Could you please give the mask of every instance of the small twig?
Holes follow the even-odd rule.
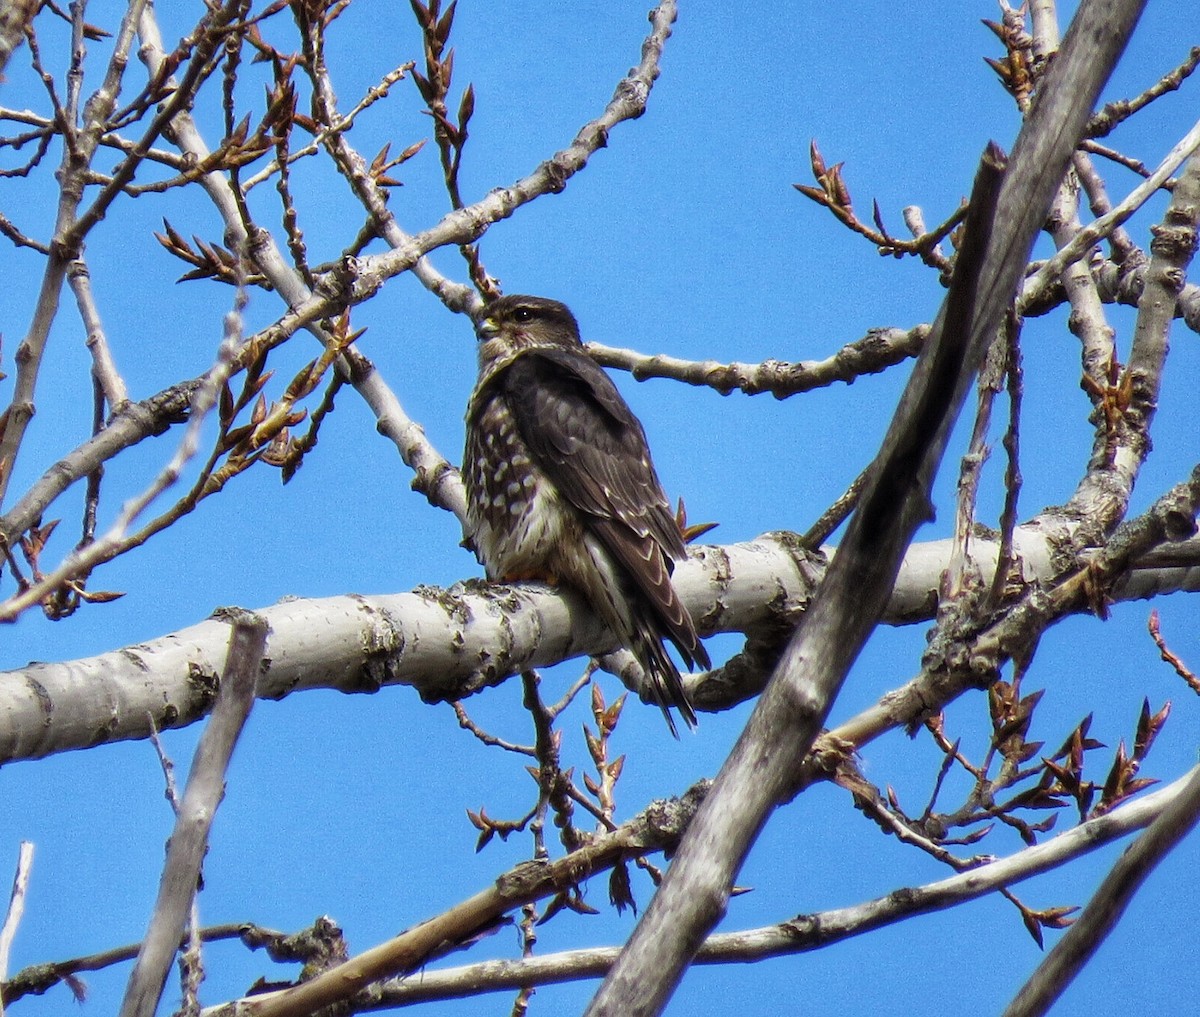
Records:
[[[1131,100],[1120,100],[1108,103],[1092,117],[1087,126],[1086,135],[1090,138],[1103,137],[1112,131],[1115,127],[1164,94],[1178,89],[1184,80],[1192,74],[1200,61],[1200,47],[1193,46],[1185,60],[1178,66],[1153,85]]]
[[[88,573],[83,573],[66,583],[43,601],[43,609],[48,617],[56,620],[67,617],[77,609],[86,596],[82,588],[89,577]],[[77,550],[86,547],[94,541],[104,469],[98,467],[87,475],[80,541],[76,545]],[[92,377],[93,408],[92,435],[97,435],[103,430],[105,417],[105,397],[99,380],[94,373]]]
[[[76,118],[68,112],[59,96],[53,75],[47,72],[41,60],[40,44],[36,32],[29,32],[27,36],[31,67],[45,88],[54,114],[53,121],[63,135],[64,146],[73,151],[76,146]],[[72,70],[78,75],[78,62],[83,58],[73,38],[72,53]]]
[[[201,946],[203,939],[200,928],[198,900],[193,898],[183,941],[180,945],[180,970],[183,1004],[179,1012],[190,1016],[199,1013],[198,988],[202,975]],[[157,726],[152,715],[148,715],[151,733],[150,737],[164,775],[165,786],[164,794],[174,814],[178,820],[181,807],[175,780],[175,767],[161,740]]]
[[[90,272],[84,258],[78,257],[71,261],[67,273],[67,279],[75,295],[79,313],[87,333],[86,345],[91,353],[93,362],[92,373],[101,387],[111,412],[118,410],[128,401],[128,392],[113,360],[91,286]]]
[[[475,109],[475,94],[473,85],[469,83],[463,92],[453,120],[447,103],[454,69],[454,51],[446,49],[452,29],[456,6],[453,2],[440,14],[440,0],[432,0],[426,5],[414,0],[412,6],[424,39],[425,74],[413,70],[412,77],[433,121],[435,143],[438,150],[443,173],[443,181],[452,209],[463,209],[459,177],[465,145],[469,136],[468,126]],[[497,282],[487,271],[483,264],[478,244],[463,244],[459,249],[467,265],[470,278],[483,299],[492,299],[499,294]]]
[[[1018,520],[1018,500],[1023,481],[1020,469],[1020,425],[1023,390],[1023,379],[1020,344],[1021,325],[1018,316],[1009,313],[1003,332],[1007,345],[1006,372],[1009,401],[1009,424],[1003,440],[1006,457],[1005,484],[1005,499],[1000,521],[1001,539],[989,600],[994,605],[1002,602],[1008,577],[1014,558],[1013,552],[1014,536]]]
[[[955,762],[963,758],[959,752],[959,743],[957,740],[944,750],[943,758],[927,803],[917,823],[926,824],[933,814],[945,781]],[[965,768],[972,772],[970,767],[964,763]]]
[[[1161,633],[1158,612],[1156,608],[1149,613],[1148,628],[1151,636],[1160,653],[1162,660],[1171,665],[1176,672],[1195,693],[1200,694],[1200,678],[1192,670],[1187,667],[1179,656],[1169,649],[1164,638]]]
[[[198,896],[193,895],[188,922],[186,926],[184,940],[178,962],[181,987],[181,1004],[177,1012],[177,1017],[198,1017],[200,1011],[199,988],[205,977],[202,950],[202,941],[199,935],[200,917]]]
[[[1102,158],[1115,163],[1145,178],[1149,178],[1151,171],[1143,161],[1124,154],[1109,146],[1103,145],[1097,142],[1085,140],[1081,142],[1079,147],[1080,151],[1096,155]],[[1161,185],[1164,190],[1169,190],[1173,189],[1175,182],[1174,178],[1168,178]]]
[[[137,957],[141,943],[132,943],[71,959],[34,965],[21,970],[3,984],[2,992],[3,1003],[10,1004],[26,995],[43,993],[64,980],[71,982],[79,972],[95,971],[133,960]],[[283,933],[246,923],[226,923],[199,930],[199,938],[205,943],[239,938],[252,950],[285,938]]]
[[[460,727],[469,732],[483,744],[492,747],[496,747],[511,752],[536,758],[536,751],[534,747],[510,742],[491,734],[478,726],[469,716],[461,700],[456,700],[451,703]]]
[[[286,157],[287,164],[291,165],[303,158],[317,154],[330,136],[336,133],[344,133],[350,130],[359,114],[389,94],[391,87],[404,78],[412,64],[405,64],[385,74],[380,82],[367,91],[361,100],[345,114],[339,115],[335,121],[322,125],[311,141],[300,148],[289,152]],[[251,189],[267,180],[282,167],[278,157],[270,162],[261,170],[242,182],[243,193],[248,193]]]
[[[810,163],[817,186],[793,184],[794,188],[814,202],[827,208],[839,221],[853,232],[862,236],[876,246],[880,254],[899,258],[906,254],[919,256],[928,264],[944,271],[945,262],[940,253],[934,254],[938,244],[963,222],[966,216],[966,203],[962,203],[940,224],[931,231],[922,232],[909,242],[891,235],[883,223],[882,214],[877,202],[873,206],[874,228],[864,223],[854,211],[850,191],[842,175],[842,162],[829,167],[816,144],[813,140],[810,144]],[[913,229],[910,206],[905,212],[906,225]]]
[[[933,716],[926,718],[923,724],[945,756],[953,759],[979,783],[986,779],[984,772],[981,768],[974,765],[960,750],[960,739],[950,742],[945,733],[944,726],[944,712],[939,712]]]
[[[175,778],[175,767],[162,742],[158,728],[152,715],[148,714],[147,717],[150,728],[150,739],[163,772],[164,780],[164,795],[175,815],[179,815],[179,800]]]
[[[878,790],[849,762],[844,762],[834,777],[834,782],[852,794],[855,806],[885,832],[894,835],[898,841],[916,847],[958,872],[967,871],[984,863],[988,858],[960,859],[933,839],[916,829],[908,822],[888,808]]]
[[[557,719],[567,708],[584,688],[590,683],[595,672],[598,668],[597,662],[590,658],[582,674],[568,689],[561,699],[556,703],[546,707],[547,714],[551,720]]]
[[[553,809],[555,825],[559,827],[562,842],[569,852],[578,849],[583,842],[572,821],[573,806],[564,788],[569,782],[560,765],[561,734],[553,729],[554,719],[547,710],[540,696],[540,676],[535,670],[522,671],[521,677],[524,693],[523,704],[532,717],[534,723],[537,766],[534,774],[539,786],[539,798],[535,817],[529,826],[535,842],[534,859],[547,859],[548,855],[543,836],[544,822],[547,808]]]
[[[522,906],[522,919],[519,926],[522,949],[522,960],[528,960],[534,956],[534,948],[538,940],[537,928],[540,916],[536,905],[532,903]],[[528,1011],[529,1002],[535,991],[532,986],[521,986],[514,1001],[510,1017],[525,1017]]]
[[[219,349],[217,362],[193,396],[188,425],[174,455],[144,491],[124,504],[114,524],[104,536],[84,548],[78,548],[66,557],[58,567],[25,590],[0,605],[0,622],[13,620],[24,611],[72,577],[89,572],[97,564],[112,557],[130,540],[126,535],[131,524],[159,495],[178,480],[184,467],[197,452],[203,423],[216,403],[218,394],[232,371],[241,332],[241,307],[240,303],[225,318],[226,336]]]
[[[27,247],[45,256],[49,255],[50,250],[49,246],[24,234],[4,215],[0,212],[0,234],[6,237],[17,247]]]
[[[1200,772],[1194,771],[1184,787],[1118,860],[1079,917],[1047,956],[1004,1013],[1004,1017],[1034,1017],[1045,1013],[1061,995],[1117,924],[1134,895],[1148,876],[1200,819]]]
[[[1112,209],[1105,182],[1096,169],[1092,160],[1084,152],[1077,152],[1073,158],[1073,166],[1077,176],[1088,198],[1089,207],[1093,215],[1098,218],[1109,213]],[[1123,227],[1116,227],[1109,235],[1108,239],[1112,252],[1112,259],[1115,264],[1123,266],[1135,258],[1144,260],[1143,254]]]
[[[22,841],[19,848],[18,861],[5,920],[0,930],[0,986],[7,980],[8,964],[12,945],[23,914],[34,850],[32,842]],[[4,1009],[3,999],[0,997],[0,1017],[3,1017]]]
[[[42,150],[37,158],[38,162],[57,131],[57,120],[29,111],[0,106],[0,121],[9,121],[30,125],[34,130],[21,135],[0,139],[0,147],[17,147],[35,139],[40,139],[39,146]],[[173,169],[182,174],[193,165],[192,161],[177,153],[164,149],[151,147],[144,155],[145,160],[156,162]],[[137,143],[110,129],[97,140],[100,146],[116,149],[128,155],[136,149]],[[25,176],[28,171],[0,170],[0,177]],[[135,194],[139,185],[130,184],[127,189]],[[112,179],[109,175],[104,177],[105,182]]]
[[[1072,241],[1047,260],[1035,274],[1026,280],[1017,301],[1017,312],[1022,313],[1026,307],[1043,299],[1048,289],[1057,282],[1066,266],[1086,255],[1094,245],[1134,214],[1162,184],[1200,145],[1200,122],[1197,122],[1178,144],[1174,146],[1151,176],[1135,189],[1109,213],[1082,228]]]
[[[38,141],[33,152],[25,162],[15,168],[0,170],[0,179],[25,178],[41,165],[43,159],[49,150],[54,134],[50,129],[43,132],[32,132],[26,135],[3,139],[4,145],[11,145],[15,147],[31,137],[37,137]]]
[[[865,468],[854,480],[847,489],[809,528],[801,538],[801,542],[806,548],[817,549],[830,537],[855,509],[857,505],[868,476],[868,472]]]
[[[618,828],[614,820],[571,783],[567,783],[565,790],[569,798],[578,804],[597,820],[597,822],[610,832]]]
[[[1003,383],[1006,358],[1003,330],[999,330],[988,346],[976,382],[977,397],[975,418],[967,451],[961,458],[955,509],[954,533],[950,564],[942,584],[943,598],[953,598],[977,587],[978,569],[973,563],[971,551],[971,538],[974,531],[978,488],[984,465],[990,453],[987,438],[990,428],[994,403]]]
[[[931,235],[937,235],[937,230],[930,234],[925,223],[922,209],[918,206],[912,205],[904,207],[902,214],[905,224],[916,239],[928,242],[926,238]],[[939,242],[927,247],[921,254],[922,260],[939,270],[944,280],[948,283],[952,269],[952,263],[945,255]]]

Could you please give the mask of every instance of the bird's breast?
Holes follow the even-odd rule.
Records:
[[[479,408],[469,425],[463,470],[467,496],[468,518],[479,557],[490,579],[499,580],[538,579],[554,583],[562,578],[555,563],[562,545],[578,533],[579,521],[535,459],[521,435],[503,396],[495,396]]]

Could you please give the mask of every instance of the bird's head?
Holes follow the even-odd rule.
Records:
[[[544,298],[524,295],[506,295],[488,304],[481,319],[477,322],[476,329],[480,341],[479,354],[481,367],[511,358],[525,349],[543,347],[577,347],[581,345],[577,322],[569,309],[560,302]]]

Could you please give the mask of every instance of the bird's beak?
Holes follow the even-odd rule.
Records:
[[[479,321],[476,326],[476,333],[480,340],[487,340],[493,338],[498,335],[500,331],[500,326],[494,317],[487,317]]]

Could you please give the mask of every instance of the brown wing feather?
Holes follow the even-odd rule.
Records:
[[[668,637],[691,665],[712,666],[690,619],[669,580],[675,561],[685,558],[684,542],[652,463],[642,427],[604,371],[580,351],[563,348],[530,350],[517,357],[495,382],[502,387],[521,435],[542,469],[571,504],[587,516],[593,532],[624,569]]]
[[[592,515],[620,520],[650,533],[674,561],[685,557],[683,540],[652,464],[643,429],[605,372],[581,351],[566,349],[536,349],[517,357],[500,379],[524,439],[562,491],[577,508]]]

